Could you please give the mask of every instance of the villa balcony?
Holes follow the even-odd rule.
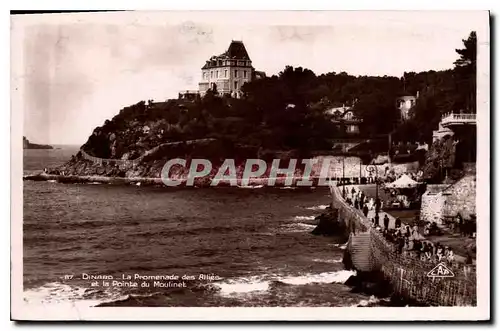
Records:
[[[452,113],[448,114],[444,114],[441,120],[441,125],[445,128],[447,128],[451,126],[460,125],[476,125],[476,114],[471,113],[467,113],[457,114]]]

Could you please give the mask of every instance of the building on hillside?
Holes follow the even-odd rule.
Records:
[[[209,90],[215,91],[222,95],[226,94],[236,98],[241,97],[241,87],[247,82],[260,78],[265,77],[265,73],[255,70],[252,64],[252,62],[242,41],[237,41],[233,40],[227,50],[223,53],[217,56],[213,56],[207,60],[205,64],[202,68],[202,76],[199,85],[199,92],[202,97]]]
[[[438,125],[438,130],[434,130],[433,133],[433,142],[437,141],[444,137],[448,135],[453,136],[453,131],[449,128],[447,128],[443,127],[441,121]]]
[[[178,97],[179,100],[182,100],[193,101],[200,97],[200,95],[199,91],[195,90],[187,90],[179,92]]]
[[[337,126],[340,130],[344,129],[346,134],[359,134],[360,130],[359,131],[359,126],[363,119],[357,117],[353,112],[351,107],[347,107],[344,105],[341,107],[336,107],[325,110],[325,114],[330,116],[332,122],[337,124]]]
[[[401,120],[404,121],[408,119],[410,115],[409,114],[410,109],[416,105],[416,102],[419,96],[419,95],[418,91],[416,96],[410,95],[405,95],[398,98],[396,102],[401,115]]]

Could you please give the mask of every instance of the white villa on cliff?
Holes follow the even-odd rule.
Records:
[[[216,91],[220,94],[228,94],[236,98],[241,97],[241,88],[245,83],[266,75],[262,72],[256,71],[252,65],[252,62],[242,41],[237,41],[233,40],[225,52],[217,56],[213,56],[207,60],[205,64],[202,68],[202,76],[199,85],[199,92],[202,97],[208,90]]]

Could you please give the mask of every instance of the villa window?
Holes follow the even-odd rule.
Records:
[[[245,79],[247,76],[247,71],[245,70],[243,71],[244,77]]]
[[[216,72],[216,78],[218,78],[218,69]]]
[[[213,71],[210,72],[210,77],[213,78]]]
[[[238,70],[235,70],[234,77],[237,78],[238,76]]]
[[[225,78],[227,78],[227,70],[225,70],[224,75]]]
[[[238,83],[236,80],[234,83],[234,89],[238,89]]]

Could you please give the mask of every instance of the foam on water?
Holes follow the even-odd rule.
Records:
[[[56,282],[53,283],[48,283],[38,288],[28,289],[24,291],[24,303],[29,306],[34,307],[44,307],[48,306],[52,307],[55,305],[61,309],[70,308],[84,308],[93,307],[101,303],[109,301],[119,300],[125,298],[121,295],[101,292],[102,294],[102,298],[97,298],[98,289],[89,289],[82,287],[72,286]]]
[[[343,283],[350,277],[356,275],[356,271],[346,270],[339,270],[341,271],[329,272],[325,272],[317,274],[308,274],[297,276],[289,276],[278,279],[284,283],[292,285],[303,285],[315,283]]]
[[[311,231],[316,228],[316,225],[309,224],[303,223],[295,223],[293,224],[288,224],[283,226],[282,229],[286,232],[307,232]]]
[[[341,271],[329,272],[325,272],[317,274],[306,274],[294,276],[267,275],[238,278],[215,284],[220,290],[219,294],[222,296],[228,296],[254,294],[264,294],[269,290],[271,282],[278,281],[290,285],[303,285],[319,283],[343,283],[351,276],[356,275],[356,271],[340,270]]]
[[[327,205],[317,205],[319,206],[308,207],[305,209],[312,210],[324,210],[329,206]]]
[[[345,250],[347,246],[347,242],[344,244],[333,244],[331,245],[340,249]]]
[[[262,188],[265,186],[263,185],[250,185],[246,186],[238,186],[238,188],[249,189],[255,189]]]
[[[315,216],[295,216],[294,219],[296,221],[310,221],[315,220]]]
[[[313,262],[326,263],[340,263],[342,262],[342,258],[338,258],[340,259],[313,259]]]
[[[372,295],[368,300],[364,299],[359,302],[356,304],[351,305],[351,307],[365,307],[374,304],[376,304],[383,300],[382,298],[382,300]]]
[[[246,278],[244,277],[216,284],[220,289],[220,295],[224,296],[228,296],[238,294],[245,294],[255,292],[266,292],[269,288],[270,282],[262,279],[262,277],[255,276]]]

